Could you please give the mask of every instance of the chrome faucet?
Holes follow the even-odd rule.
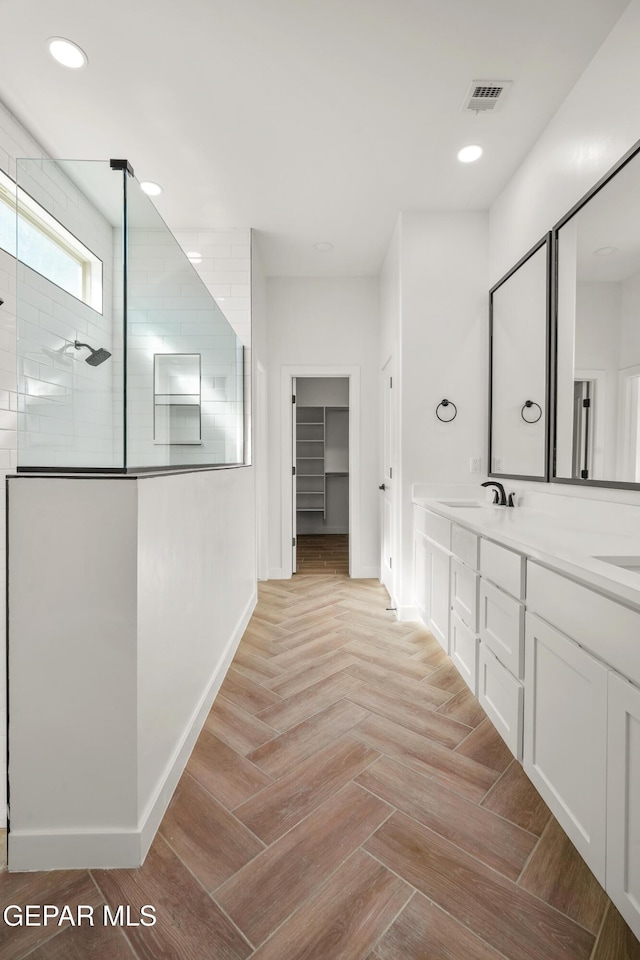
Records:
[[[500,482],[494,481],[486,481],[481,484],[482,487],[490,487],[494,488],[494,494],[493,503],[497,505],[512,507],[515,507],[514,498],[514,494],[510,492],[508,501],[504,487]]]

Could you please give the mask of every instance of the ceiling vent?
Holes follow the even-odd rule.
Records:
[[[511,86],[511,81],[477,80],[472,82],[467,91],[462,108],[463,112],[470,111],[476,113],[494,111],[500,109]]]

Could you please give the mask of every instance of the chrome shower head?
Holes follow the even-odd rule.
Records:
[[[75,349],[79,349],[82,347],[86,347],[90,352],[90,356],[85,358],[85,362],[93,366],[98,366],[108,359],[112,354],[103,348],[93,349],[87,344],[76,341],[74,343]]]

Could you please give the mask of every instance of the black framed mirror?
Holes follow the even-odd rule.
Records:
[[[554,395],[552,480],[559,482],[640,489],[640,250],[640,141],[562,218],[553,230],[555,270],[553,347]]]
[[[551,235],[547,234],[490,290],[489,432],[489,476],[544,481],[548,479],[550,284],[551,250]]]

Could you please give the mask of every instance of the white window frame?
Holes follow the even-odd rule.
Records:
[[[17,212],[17,217],[26,221],[67,255],[78,263],[82,269],[82,293],[80,300],[99,313],[103,313],[102,279],[103,263],[96,255],[83,244],[65,227],[13,181],[7,174],[0,170],[0,202]],[[16,256],[17,250],[5,250],[12,256]],[[78,300],[76,293],[66,290],[68,294]],[[55,283],[50,277],[46,278]]]

